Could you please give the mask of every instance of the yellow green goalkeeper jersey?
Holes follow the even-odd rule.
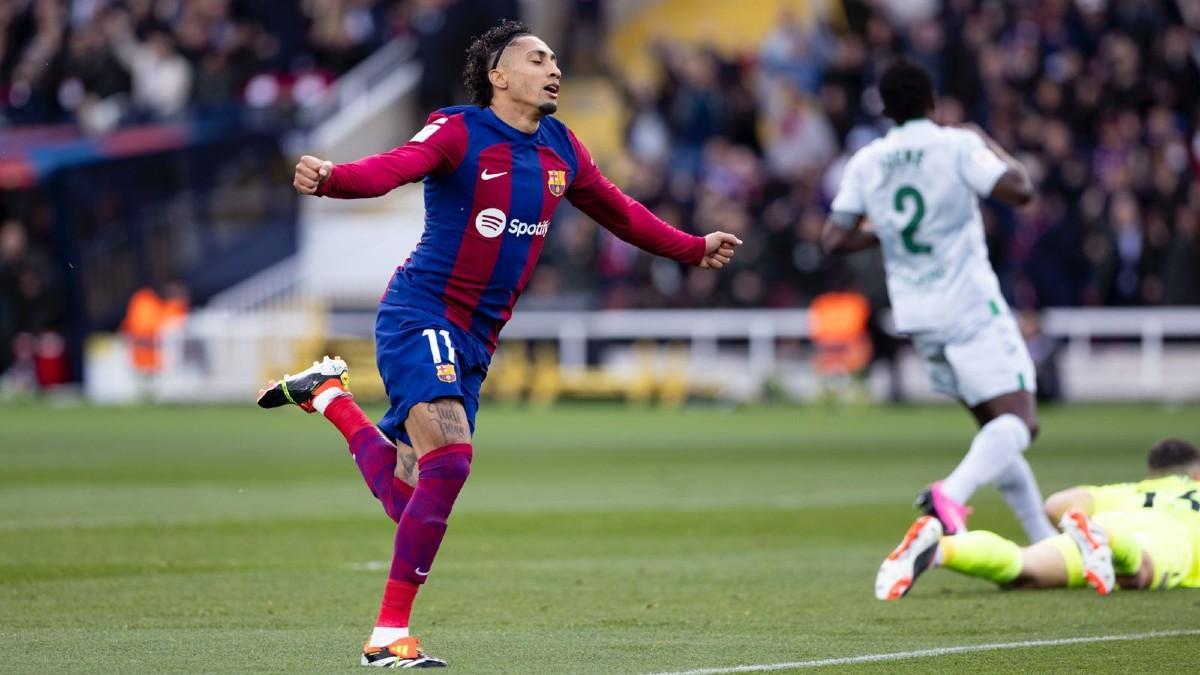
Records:
[[[1085,487],[1093,497],[1095,515],[1118,512],[1129,513],[1150,513],[1169,518],[1173,525],[1156,526],[1155,522],[1164,522],[1156,518],[1137,519],[1152,537],[1159,540],[1163,553],[1162,557],[1173,559],[1160,561],[1165,566],[1175,567],[1180,573],[1179,585],[1187,587],[1200,587],[1200,482],[1185,476],[1170,476],[1138,482]],[[1190,546],[1178,539],[1182,536],[1190,540]],[[1168,550],[1174,550],[1175,554],[1168,554]]]

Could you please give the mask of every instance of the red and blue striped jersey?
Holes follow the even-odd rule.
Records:
[[[381,302],[435,312],[479,339],[493,351],[500,331],[530,278],[548,234],[553,214],[564,197],[615,235],[647,251],[690,264],[700,263],[705,251],[704,239],[673,228],[623,193],[601,174],[585,148],[563,122],[546,115],[534,133],[525,133],[501,121],[489,107],[457,106],[431,113],[425,127],[403,146],[353,162],[336,165],[316,194],[339,198],[376,197],[404,184],[424,178],[425,228],[417,247],[393,277]]]

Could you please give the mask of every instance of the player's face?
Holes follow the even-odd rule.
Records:
[[[556,113],[562,72],[558,68],[556,55],[542,40],[534,36],[525,36],[515,40],[506,51],[499,67],[503,72],[507,86],[507,94],[514,101],[535,107],[543,114]]]

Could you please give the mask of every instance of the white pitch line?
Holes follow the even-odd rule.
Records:
[[[782,663],[699,669],[655,674],[660,675],[716,675],[728,673],[765,672],[771,671],[891,661],[978,652],[1104,642],[1144,640],[1157,638],[1200,635],[1200,629],[1160,631],[1118,635],[1097,636],[969,645],[898,652]]]

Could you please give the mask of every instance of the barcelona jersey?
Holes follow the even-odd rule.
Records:
[[[455,106],[430,114],[426,126],[404,145],[388,152],[336,166],[317,194],[344,199],[377,196],[405,183],[424,179],[426,213],[423,235],[409,259],[396,270],[381,303],[440,315],[491,350],[531,276],[548,235],[555,210],[565,198],[617,236],[645,250],[689,264],[699,263],[704,254],[704,239],[676,230],[620,191],[600,173],[585,147],[561,121],[546,115],[534,133],[524,133],[500,120],[490,108]]]

